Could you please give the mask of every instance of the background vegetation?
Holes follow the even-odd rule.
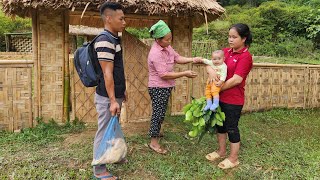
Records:
[[[3,12],[1,10],[0,13],[0,51],[5,51],[6,49],[5,42],[5,38],[4,33],[23,32],[31,32],[31,27],[32,27],[31,23],[31,19],[25,19],[18,17],[13,18],[5,16]],[[0,9],[2,9],[1,5],[0,4]]]
[[[226,6],[226,15],[218,20],[210,23],[209,26],[209,34],[206,34],[206,27],[204,26],[194,29],[194,40],[205,40],[212,39],[217,41],[219,47],[227,47],[227,35],[228,29],[232,24],[240,22],[248,24],[252,29],[254,40],[250,50],[254,55],[263,56],[271,56],[304,57],[317,58],[319,61],[320,35],[320,5],[319,1],[248,1],[253,3],[241,5],[240,1],[237,5],[232,1],[230,1],[231,6]]]

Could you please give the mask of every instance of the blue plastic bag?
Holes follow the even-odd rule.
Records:
[[[124,159],[127,153],[127,147],[121,127],[118,121],[118,117],[117,116],[113,116],[110,120],[104,135],[96,151],[96,153],[92,163],[93,166],[98,165],[105,164],[109,164],[116,163]]]

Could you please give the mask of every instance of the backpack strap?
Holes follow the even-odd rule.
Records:
[[[95,37],[89,44],[90,45],[87,45],[92,47],[94,52],[96,53],[96,51],[94,47],[94,42],[95,44],[96,39],[102,35],[104,35],[111,39],[114,45],[115,43],[115,42],[112,36],[109,32],[105,31],[103,31]],[[100,67],[100,71],[101,70],[98,75],[98,81],[100,81],[100,77],[103,76],[103,72],[99,63],[98,59],[97,59],[95,60],[94,61],[95,65],[97,68]]]
[[[102,35],[104,35],[108,37],[113,40],[113,39],[112,35],[108,32],[106,31],[102,31],[104,32],[99,32],[101,33],[97,35],[90,43],[91,44],[95,43],[95,40]]]

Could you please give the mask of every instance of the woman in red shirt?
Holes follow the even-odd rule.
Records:
[[[226,139],[228,136],[230,143],[230,154],[228,157],[218,164],[218,167],[225,169],[232,168],[239,165],[238,154],[240,147],[240,135],[238,125],[242,108],[244,104],[244,87],[247,76],[252,68],[253,62],[252,57],[248,50],[249,46],[252,41],[252,36],[249,27],[245,24],[238,23],[230,27],[228,41],[230,47],[223,49],[225,56],[225,62],[227,66],[227,76],[226,81],[221,88],[219,105],[226,116],[223,126],[218,126],[217,130],[218,130],[217,138],[219,146],[218,150],[206,155],[207,160],[213,161],[226,156]],[[217,75],[211,67],[207,65],[207,70],[211,78],[218,79]]]

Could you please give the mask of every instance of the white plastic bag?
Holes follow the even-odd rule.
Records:
[[[113,116],[110,120],[109,124],[101,141],[96,151],[96,154],[91,164],[94,166],[96,165],[116,163],[124,159],[127,153],[127,147],[121,127],[118,121],[118,120],[117,116]]]

